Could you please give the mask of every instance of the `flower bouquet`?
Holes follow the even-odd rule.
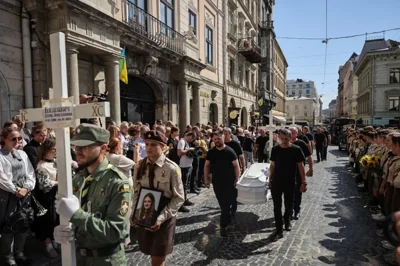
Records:
[[[362,167],[370,169],[376,169],[380,164],[380,157],[377,155],[371,155],[373,156],[368,155],[364,155],[359,161]]]

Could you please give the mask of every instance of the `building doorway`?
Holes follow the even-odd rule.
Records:
[[[244,106],[241,110],[240,119],[241,117],[241,125],[239,126],[246,126],[247,128],[248,124],[248,115],[247,110]]]
[[[209,109],[209,122],[210,122],[214,124],[214,123],[218,123],[218,107],[216,103],[211,103]]]
[[[139,122],[148,123],[151,127],[155,122],[156,98],[153,90],[149,84],[145,81],[140,78],[133,76],[128,76],[129,83],[127,84],[120,82],[121,98],[121,117],[122,121],[134,122]]]

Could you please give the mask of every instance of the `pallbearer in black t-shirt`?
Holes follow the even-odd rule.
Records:
[[[222,131],[217,131],[212,133],[211,137],[215,147],[211,148],[207,153],[206,160],[204,167],[204,178],[206,187],[209,188],[210,184],[210,178],[209,174],[211,173],[211,179],[216,197],[221,209],[220,228],[221,226],[220,232],[221,236],[227,236],[226,227],[231,221],[231,207],[236,203],[236,199],[233,201],[236,191],[236,183],[238,182],[240,175],[240,169],[237,155],[233,149],[225,145]]]
[[[301,179],[301,184],[300,188],[302,192],[306,192],[306,186],[304,162],[305,159],[303,153],[299,147],[290,143],[291,131],[287,129],[281,129],[279,133],[281,144],[273,147],[272,149],[270,163],[270,175],[269,180],[274,207],[274,213],[276,229],[271,236],[272,241],[276,241],[283,237],[282,203],[282,193],[284,197],[285,212],[284,213],[285,230],[290,231],[291,227],[290,219],[293,211],[293,201],[296,182],[296,174],[298,169],[299,171]]]
[[[288,129],[291,131],[291,137],[290,142],[295,145],[300,147],[306,160],[307,160],[309,166],[309,170],[307,171],[306,176],[312,176],[313,174],[313,163],[312,156],[310,152],[309,147],[303,140],[298,138],[298,130],[296,127],[292,127]],[[300,208],[302,199],[301,184],[302,183],[300,174],[298,169],[296,173],[296,183],[294,195],[294,212],[293,219],[297,220],[298,218],[299,220],[300,212]],[[305,160],[304,163],[305,165]]]

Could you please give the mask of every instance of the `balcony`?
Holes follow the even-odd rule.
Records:
[[[257,43],[255,42],[253,37],[247,37],[245,38],[239,39],[238,48],[239,53],[240,53],[245,57],[248,62],[253,63],[261,63],[261,50]]]
[[[260,21],[259,24],[260,28],[263,29],[272,29],[273,31],[274,27],[274,21]]]
[[[178,54],[182,56],[186,55],[185,44],[185,37],[155,17],[145,11],[133,3],[129,1],[123,1],[122,8],[122,21],[130,27],[132,32],[137,34],[140,36],[145,38],[151,42],[157,47],[161,49],[167,49]]]

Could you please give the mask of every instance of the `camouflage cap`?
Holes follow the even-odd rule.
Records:
[[[82,147],[90,145],[96,143],[103,144],[107,144],[109,140],[110,136],[110,133],[105,129],[101,127],[95,125],[89,124],[81,124],[78,128],[78,134],[71,140],[71,144],[77,146]]]

